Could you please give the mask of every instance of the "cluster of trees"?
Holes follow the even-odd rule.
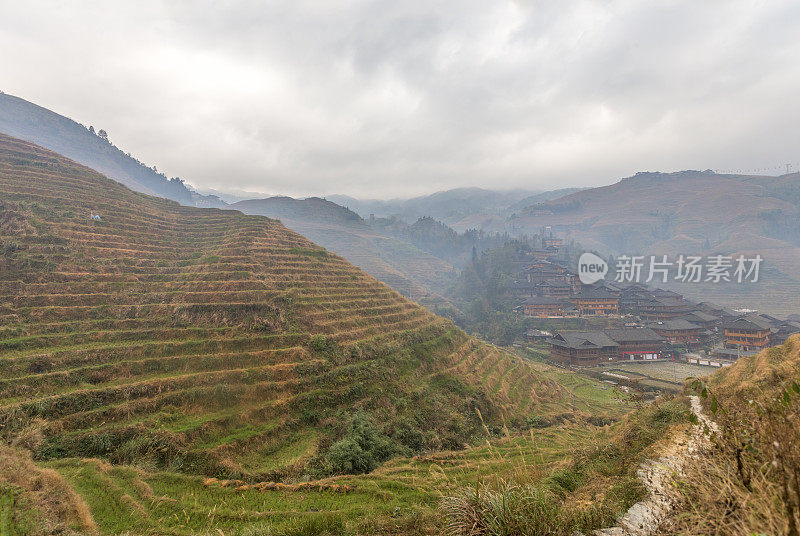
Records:
[[[370,218],[368,222],[370,226],[394,237],[406,241],[423,250],[460,267],[466,265],[470,260],[470,253],[474,248],[479,252],[502,245],[511,239],[507,233],[488,233],[474,229],[459,233],[443,223],[429,216],[425,216],[418,219],[415,223],[410,225],[396,217],[386,218]]]
[[[543,237],[534,235],[506,241],[501,245],[479,252],[476,247],[472,251],[471,261],[462,271],[447,297],[457,305],[460,315],[456,316],[444,308],[435,312],[452,319],[461,327],[497,344],[509,344],[521,337],[530,325],[530,320],[514,309],[520,304],[520,299],[516,297],[512,289],[517,273],[524,261],[532,258],[532,250],[543,247]],[[559,254],[560,258],[576,261],[581,249],[572,242],[560,248]]]
[[[461,273],[449,296],[458,306],[464,316],[462,319],[454,319],[466,329],[499,344],[509,344],[522,335],[527,327],[526,319],[513,310],[517,304],[510,291],[516,269],[520,260],[524,259],[534,247],[534,240],[525,239],[509,240],[502,245],[479,253],[477,249],[473,249],[471,261]]]
[[[191,195],[185,185],[184,180],[178,177],[167,178],[167,176],[162,172],[158,172],[157,168],[154,164],[152,167],[147,165],[133,156],[130,152],[124,154],[140,166],[154,173],[166,181],[172,186],[176,188],[176,193],[186,193],[190,199]],[[103,129],[95,130],[94,126],[90,125],[87,130],[92,134],[98,137],[112,146],[119,152],[124,152],[110,141],[107,131]]]
[[[102,129],[96,132],[93,126],[89,126],[88,130],[89,130],[90,133],[95,135],[108,142],[111,143],[108,137],[108,135],[106,131]]]
[[[332,445],[327,455],[328,469],[330,473],[351,474],[369,473],[392,456],[398,449],[389,437],[379,428],[372,421],[366,413],[359,411],[352,416],[344,437]]]

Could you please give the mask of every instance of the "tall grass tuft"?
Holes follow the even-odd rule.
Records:
[[[440,506],[446,517],[445,531],[452,536],[500,536],[523,535],[535,536],[557,534],[556,530],[559,524],[561,512],[553,496],[547,492],[533,485],[519,485],[505,483],[496,491],[477,488],[467,490],[457,495],[444,498]]]
[[[507,460],[500,449],[489,447],[490,455],[498,461],[516,467],[506,473],[513,475],[513,481],[502,480],[492,486],[487,482],[443,498],[439,506],[444,519],[444,531],[449,536],[569,536],[576,530],[585,533],[613,525],[618,517],[644,496],[645,491],[637,479],[636,470],[644,458],[648,448],[662,438],[670,426],[685,421],[684,405],[675,399],[659,401],[630,415],[615,427],[587,440],[572,451],[567,459],[559,462],[544,475],[540,466],[529,464],[523,455],[518,461]],[[535,440],[531,430],[531,443]]]

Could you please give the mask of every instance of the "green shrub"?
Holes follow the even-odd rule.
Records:
[[[406,447],[410,449],[414,452],[420,452],[425,446],[425,436],[416,423],[410,419],[405,419],[397,425],[393,438]]]
[[[371,452],[363,450],[358,441],[352,438],[344,438],[333,445],[329,451],[328,456],[328,461],[334,473],[358,474],[371,472],[378,464]]]
[[[583,479],[581,475],[575,471],[570,469],[564,469],[554,473],[548,478],[547,482],[552,490],[557,493],[569,492],[573,492],[580,486]]]
[[[312,349],[319,352],[324,351],[328,348],[328,343],[327,338],[323,335],[315,335],[311,340],[310,344]]]
[[[370,472],[396,452],[396,448],[389,437],[376,427],[366,414],[360,411],[351,417],[346,435],[331,446],[327,456],[327,462],[332,473],[355,474],[366,473]]]

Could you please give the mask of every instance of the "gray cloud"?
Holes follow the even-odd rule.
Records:
[[[483,1],[395,2],[390,0],[343,2],[168,1],[135,3],[110,1],[71,3],[35,1],[0,6],[0,47],[7,52],[0,66],[0,89],[108,131],[117,145],[198,187],[230,187],[296,195],[342,193],[364,197],[412,195],[458,186],[542,188],[602,184],[641,170],[772,168],[799,160],[796,140],[800,139],[800,42],[795,36],[800,17],[800,4],[792,1],[679,1],[487,2]]]

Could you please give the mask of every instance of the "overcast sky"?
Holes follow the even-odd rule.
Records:
[[[0,90],[25,98],[87,125],[106,129],[115,145],[199,188],[237,188],[294,195],[343,193],[360,197],[410,196],[460,186],[537,189],[606,184],[641,170],[762,169],[773,174],[800,160],[800,1],[662,1],[510,2],[478,0],[404,2],[396,0],[342,2],[175,1],[0,1]]]

